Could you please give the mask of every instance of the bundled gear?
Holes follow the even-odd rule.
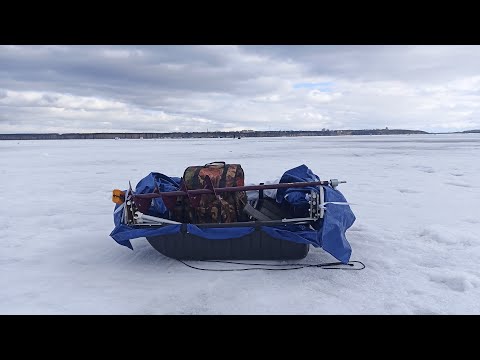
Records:
[[[203,223],[228,223],[237,222],[245,220],[243,213],[243,209],[247,202],[247,196],[245,191],[207,194],[202,194],[195,197],[187,197],[181,196],[177,197],[177,201],[173,213],[173,219],[181,222],[202,224]],[[244,172],[240,164],[227,164],[224,162],[213,162],[200,166],[190,166],[184,171],[183,178],[183,185],[185,189],[192,190],[214,188],[237,187],[244,186]]]

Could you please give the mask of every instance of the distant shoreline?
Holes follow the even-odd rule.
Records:
[[[160,139],[205,138],[231,138],[254,137],[287,137],[310,136],[330,136],[353,135],[392,135],[415,134],[429,134],[480,133],[480,130],[473,130],[461,132],[439,133],[430,133],[425,131],[415,130],[391,129],[369,129],[365,130],[333,130],[311,131],[250,131],[204,132],[177,132],[159,133],[155,132],[113,133],[43,133],[45,134],[34,133],[0,134],[0,140],[60,140],[83,139]]]

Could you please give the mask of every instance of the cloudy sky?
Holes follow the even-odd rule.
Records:
[[[0,133],[43,132],[93,132],[146,131],[150,132],[236,130],[275,130],[391,128],[417,129],[428,131],[458,131],[480,128],[480,46],[270,46],[9,46],[0,46]]]

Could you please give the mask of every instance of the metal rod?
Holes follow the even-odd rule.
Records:
[[[142,220],[146,220],[150,222],[160,223],[169,224],[180,224],[182,223],[178,222],[167,219],[156,217],[144,214],[138,211],[135,214],[136,218],[134,219]]]
[[[307,182],[285,183],[262,185],[239,186],[235,187],[228,187],[209,189],[199,189],[184,191],[174,191],[158,193],[140,194],[135,194],[134,197],[139,198],[153,198],[177,196],[199,195],[204,194],[210,194],[228,192],[233,192],[255,190],[273,189],[286,188],[298,188],[312,186],[324,185],[328,185],[332,183],[332,180],[329,181]],[[334,183],[345,183],[345,181],[341,181],[336,180]]]
[[[309,223],[314,220],[308,219],[310,220],[304,220],[288,219],[289,221],[276,220],[264,221],[252,221],[246,222],[224,223],[215,223],[195,224],[191,224],[201,228],[211,228],[240,227],[248,227],[263,226],[280,225],[284,225],[291,224],[289,225],[305,224]]]
[[[266,225],[264,226],[275,225],[284,225],[291,224],[295,225],[300,224],[307,224],[315,221],[315,219],[307,218],[296,218],[292,219],[273,220],[265,221],[253,221],[243,222],[221,223],[211,223],[195,224],[191,224],[201,228],[215,228],[238,227],[252,227]],[[167,226],[170,224],[152,223],[146,223],[134,224],[134,226]]]

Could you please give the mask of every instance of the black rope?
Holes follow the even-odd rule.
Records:
[[[305,268],[313,267],[325,269],[332,269],[345,270],[356,271],[364,269],[366,266],[360,261],[351,261],[346,264],[339,262],[328,263],[312,264],[304,264],[300,263],[288,264],[276,264],[254,263],[248,263],[231,261],[213,260],[199,260],[205,262],[211,262],[231,264],[258,266],[262,267],[255,267],[236,269],[210,269],[197,267],[189,264],[179,259],[175,259],[177,260],[186,266],[193,269],[205,271],[238,271],[261,270],[277,271],[294,270]],[[285,267],[290,266],[289,268],[271,268],[271,266],[281,267]],[[357,268],[355,267],[355,264],[359,264],[363,267]],[[352,267],[348,268],[347,266]]]

